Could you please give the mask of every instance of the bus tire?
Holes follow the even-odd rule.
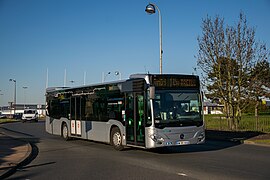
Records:
[[[112,127],[111,136],[111,143],[114,148],[115,149],[119,151],[123,150],[124,146],[122,144],[122,136],[120,132],[119,128],[115,127],[113,129]]]
[[[67,125],[65,122],[62,126],[62,136],[66,141],[69,140],[68,129]]]

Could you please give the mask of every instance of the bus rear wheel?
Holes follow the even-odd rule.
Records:
[[[69,140],[68,129],[68,128],[66,124],[65,122],[62,126],[62,136],[65,140]]]
[[[114,127],[111,132],[111,143],[114,148],[115,149],[119,151],[123,150],[124,146],[123,148],[122,141],[122,136],[119,129],[120,128]]]

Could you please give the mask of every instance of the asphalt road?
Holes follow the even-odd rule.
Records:
[[[184,146],[173,148],[151,150],[147,150],[132,148],[127,148],[123,151],[115,151],[110,145],[82,140],[63,141],[61,137],[50,135],[45,132],[44,122],[32,123],[22,123],[18,123],[6,124],[2,126],[7,134],[26,139],[32,143],[34,152],[31,161],[7,179],[25,179],[29,180],[34,179],[48,180],[61,179],[154,179],[235,179],[269,179],[270,175],[270,148],[251,145],[239,144],[231,142],[213,141],[209,140],[203,145]]]

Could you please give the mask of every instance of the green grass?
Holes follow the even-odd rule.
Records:
[[[250,140],[253,142],[261,144],[269,144],[270,146],[270,139],[261,139],[259,140]]]
[[[6,118],[7,119],[0,119],[0,124],[3,123],[13,122],[17,122],[19,120],[14,119],[10,119]]]
[[[270,115],[263,115],[259,116],[258,121],[258,127],[257,125],[255,116],[244,115],[240,120],[238,130],[243,131],[251,131],[270,132]],[[230,124],[231,122],[223,116],[219,115],[205,115],[205,119],[206,127],[207,129],[220,130],[230,130]]]

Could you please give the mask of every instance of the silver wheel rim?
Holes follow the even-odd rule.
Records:
[[[121,144],[121,136],[119,132],[115,132],[117,133],[114,133],[113,138],[113,142],[115,146],[120,146]]]
[[[68,131],[66,126],[64,126],[63,131],[63,137],[66,138],[67,138],[68,134]]]

